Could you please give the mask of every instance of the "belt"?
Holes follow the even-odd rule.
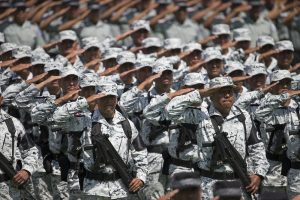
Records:
[[[167,147],[164,145],[150,145],[152,146],[147,146],[147,151],[150,153],[157,153],[162,154],[163,151],[166,150]]]
[[[202,169],[198,169],[199,172],[201,176],[207,177],[213,179],[221,180],[225,180],[238,179],[238,178],[234,173],[226,172],[217,172],[211,171],[213,172],[206,170]]]
[[[113,174],[103,173],[94,173],[90,171],[86,170],[86,173],[85,178],[99,181],[115,181],[121,178],[119,174],[117,172],[111,173]]]
[[[0,177],[0,183],[5,182],[10,180],[5,174],[1,174]]]
[[[291,162],[291,168],[294,169],[300,169],[300,162]]]
[[[268,160],[277,161],[282,161],[283,157],[283,155],[270,153],[271,152],[266,152],[266,157]]]
[[[186,161],[174,158],[171,158],[170,164],[175,164],[173,165],[189,168],[193,168],[193,163],[190,161]]]

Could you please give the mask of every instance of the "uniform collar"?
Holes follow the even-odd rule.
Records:
[[[99,110],[96,110],[94,113],[93,118],[93,122],[96,122],[107,125],[108,126],[116,125],[120,123],[125,120],[125,118],[120,112],[116,110],[115,113],[115,114],[112,120],[112,123],[108,123],[106,120],[101,114]]]
[[[232,106],[231,111],[230,109],[229,115],[225,118],[223,119],[229,120],[241,114],[241,111],[239,109],[238,110],[236,106]],[[218,116],[223,118],[222,114],[215,108],[213,104],[210,105],[208,110],[209,114],[210,117],[214,116]]]
[[[2,122],[9,118],[11,118],[11,116],[4,111],[4,110],[0,108],[0,122]]]

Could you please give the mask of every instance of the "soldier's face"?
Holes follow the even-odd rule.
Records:
[[[222,88],[216,92],[211,96],[211,99],[215,107],[222,113],[223,113],[222,111],[226,110],[230,110],[234,103],[234,89],[231,87],[226,87]]]
[[[277,95],[288,92],[291,88],[291,80],[289,79],[283,79],[281,80],[280,80],[278,84],[274,86],[272,93],[276,95]]]
[[[38,64],[36,65],[35,65],[31,67],[31,71],[34,77],[35,76],[36,76],[40,74],[44,73],[44,65],[42,64]]]
[[[282,52],[278,53],[276,58],[277,58],[279,68],[282,69],[289,69],[290,66],[293,60],[294,56],[294,55],[293,51],[287,50],[283,51],[280,51]]]
[[[5,61],[12,60],[13,59],[12,55],[12,51],[8,51],[10,52],[3,53],[0,57],[0,60]]]
[[[60,84],[63,90],[64,94],[65,94],[71,91],[78,90],[79,88],[79,80],[77,76],[73,75],[69,75],[67,76],[62,79],[61,80]]]
[[[207,73],[210,79],[217,77],[219,77],[220,76],[223,69],[223,65],[224,65],[222,60],[216,59],[210,61],[205,65],[206,67]]]
[[[235,46],[236,49],[240,49],[240,48],[244,50],[246,50],[250,48],[251,42],[249,41],[241,41],[237,42],[237,44]]]
[[[132,34],[132,37],[133,41],[136,46],[140,46],[142,45],[142,41],[148,37],[149,36],[149,32],[146,29],[142,29]]]
[[[92,10],[90,14],[89,13],[89,18],[91,21],[91,22],[96,24],[98,22],[100,14],[100,11],[98,10]]]
[[[81,88],[80,95],[81,96],[85,97],[86,98],[87,98],[95,94],[96,94],[96,90],[94,86],[87,86],[89,87],[85,87]]]
[[[196,50],[191,53],[184,59],[188,64],[189,65],[191,66],[197,63],[201,60],[201,51],[197,50]]]
[[[184,23],[184,21],[185,21],[187,17],[187,13],[186,8],[182,7],[177,11],[175,12],[175,16],[176,20],[180,23]]]
[[[14,14],[15,14],[14,20],[17,22],[15,23],[22,24],[26,21],[27,17],[26,7],[22,7],[18,8]]]
[[[144,67],[140,69],[139,69],[136,74],[136,77],[139,83],[143,82],[145,80],[150,76],[152,75],[152,68],[150,67]]]
[[[107,59],[102,61],[104,68],[107,68],[105,69],[110,68],[117,65],[117,62],[115,58],[109,58],[111,59]]]
[[[115,111],[115,110],[117,103],[117,97],[112,95],[109,95],[102,98],[97,101],[98,108],[100,112],[104,118],[113,118]]]
[[[229,42],[230,40],[230,35],[226,34],[221,34],[223,35],[218,35],[216,39],[214,39],[214,43],[217,45],[220,45],[221,46]]]
[[[56,81],[52,81],[47,87],[51,87],[49,88],[53,87],[51,88],[56,88],[60,86],[59,80],[54,80]],[[48,72],[48,74],[47,78],[49,78],[51,76],[59,76],[59,71],[57,70],[52,70]]]
[[[243,71],[239,70],[235,70],[237,71],[234,71],[229,74],[228,75],[228,76],[233,77],[238,77],[243,76]],[[235,85],[239,88],[241,88],[243,85],[243,81],[238,81],[240,82],[235,82]]]
[[[155,80],[156,85],[159,87],[166,88],[167,90],[172,86],[173,82],[173,72],[169,70],[165,70],[159,78]]]
[[[260,6],[252,6],[251,10],[248,12],[250,17],[253,21],[255,21],[259,18],[262,8],[262,6],[258,5]]]
[[[256,75],[250,78],[248,81],[249,86],[251,91],[262,88],[265,86],[266,82],[266,80],[267,76],[263,74],[260,74]]]
[[[142,50],[143,53],[145,54],[149,54],[157,52],[161,50],[161,48],[160,47],[156,47],[152,46],[154,47],[149,47]]]
[[[274,46],[270,44],[269,44],[262,46],[258,51],[258,53],[262,54],[263,53],[270,51],[274,49]]]
[[[91,61],[95,59],[99,59],[100,57],[100,52],[99,48],[93,47],[92,47],[88,49],[82,54],[84,60],[86,61],[84,62],[88,62]]]
[[[64,40],[58,44],[58,46],[60,54],[64,55],[65,56],[77,50],[78,46],[76,41],[70,40],[66,39],[68,40]]]

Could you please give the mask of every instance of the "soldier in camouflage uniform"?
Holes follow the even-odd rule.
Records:
[[[209,90],[203,90],[191,92],[183,96],[181,101],[177,105],[176,107],[173,106],[168,112],[169,117],[174,117],[183,122],[189,121],[195,124],[199,124],[197,130],[197,143],[199,147],[199,153],[200,159],[198,163],[198,167],[201,173],[201,177],[203,192],[203,199],[212,199],[212,185],[219,179],[231,180],[238,178],[233,175],[232,167],[225,162],[214,167],[212,165],[213,147],[212,143],[214,139],[214,134],[216,133],[212,125],[211,118],[214,117],[220,123],[219,128],[223,131],[228,133],[228,138],[230,142],[237,150],[243,158],[249,157],[253,160],[254,164],[253,166],[247,166],[248,172],[252,183],[246,189],[253,194],[257,192],[260,184],[268,169],[268,163],[266,159],[264,146],[257,136],[256,130],[253,126],[253,123],[248,113],[233,105],[234,101],[234,93],[233,91],[234,85],[231,78],[227,77],[218,77],[210,80]],[[191,112],[188,108],[194,104],[199,104],[203,101],[201,96],[210,96],[211,104],[207,109],[208,114],[202,111]],[[239,116],[241,115],[245,116],[244,117],[243,123]]]
[[[288,171],[287,180],[287,191],[289,199],[291,199],[299,194],[299,149],[299,104],[297,100],[292,98],[299,94],[299,91],[294,91],[290,90],[291,87],[292,77],[289,71],[285,70],[277,70],[272,73],[272,78],[271,80],[278,83],[273,89],[271,93],[269,93],[262,99],[261,104],[257,109],[255,113],[255,118],[260,121],[265,131],[261,133],[265,142],[268,158],[270,163],[270,167],[266,181],[267,189],[272,189],[270,186],[281,187],[285,187],[281,174]],[[291,166],[289,170],[286,165],[288,161],[287,162],[286,156],[291,160]],[[273,189],[273,191],[277,191],[281,188],[279,188]]]
[[[83,133],[81,139],[82,143],[84,167],[86,171],[86,174],[84,182],[84,194],[82,195],[82,199],[132,199],[129,194],[129,191],[135,192],[142,188],[142,187],[146,181],[147,170],[146,168],[148,164],[146,157],[147,153],[146,149],[142,149],[138,148],[135,141],[138,135],[138,132],[131,121],[128,121],[122,113],[116,110],[117,100],[117,85],[112,82],[101,82],[98,86],[98,91],[102,93],[97,95],[98,97],[94,99],[98,106],[94,113],[92,120],[94,123],[98,123],[101,128],[96,130],[101,132],[101,134],[107,134],[110,141],[126,165],[133,164],[131,169],[135,170],[136,175],[134,179],[127,185],[123,183],[114,167],[108,163],[103,161],[99,162],[94,159],[100,155],[96,155],[96,151],[92,151],[93,143],[92,135],[94,130],[92,130],[92,123],[89,124],[88,131]],[[80,108],[87,108],[91,99],[79,101],[77,105]],[[129,123],[132,135],[127,135],[123,123]],[[96,163],[100,165],[99,167]]]
[[[19,186],[27,182],[32,174],[34,173],[37,167],[38,151],[33,142],[29,138],[26,134],[23,126],[20,121],[13,117],[9,115],[0,107],[0,127],[1,133],[0,140],[2,145],[1,148],[1,152],[12,164],[14,168],[19,170],[12,180],[9,180],[5,174],[0,169],[0,195],[1,199],[9,200],[14,199],[21,199],[20,195],[20,191],[15,186],[15,185]],[[0,89],[0,105],[2,108],[3,99],[2,94]]]

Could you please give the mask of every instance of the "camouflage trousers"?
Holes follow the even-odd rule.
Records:
[[[7,182],[1,182],[0,185],[0,199],[3,200],[17,200],[21,199],[20,192],[17,188],[13,187],[12,183],[9,181],[5,181]]]
[[[281,174],[282,167],[282,163],[279,161],[268,160],[270,166],[266,175],[262,183],[264,185],[262,186],[275,187],[286,187],[287,183],[287,177],[282,175]]]
[[[291,200],[296,196],[300,194],[300,169],[292,169],[292,167],[289,171],[287,178],[288,179],[287,184],[287,191],[289,200]]]
[[[83,200],[111,200],[111,198],[105,197],[101,197],[93,195],[82,195],[81,198]],[[133,200],[130,198],[117,198],[119,199],[114,199],[117,200]]]
[[[50,186],[51,180],[51,175],[50,175],[45,172],[35,172],[32,176],[32,183],[35,196],[37,200],[52,200],[53,198],[52,194],[51,193],[51,184]]]
[[[153,153],[149,153],[148,156],[148,166],[149,172],[147,176],[146,184],[142,191],[143,197],[143,199],[148,200],[157,200],[160,196],[164,195],[164,186],[166,182],[166,178],[161,173],[163,165],[163,159],[161,154]]]

